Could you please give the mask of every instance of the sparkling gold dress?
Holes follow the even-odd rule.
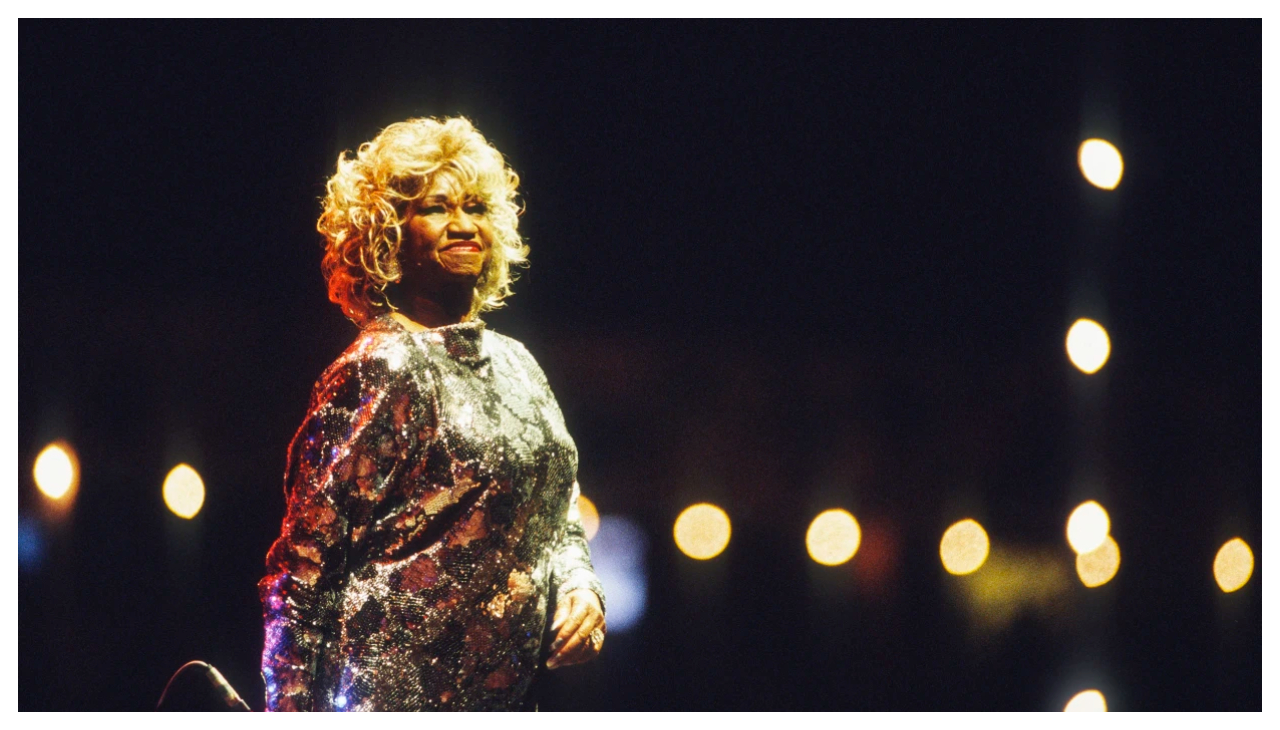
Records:
[[[259,585],[266,623],[262,667],[269,710],[437,710],[520,709],[539,665],[542,636],[553,596],[588,587],[604,600],[576,509],[577,452],[543,373],[521,343],[487,330],[479,320],[411,334],[388,315],[366,325],[357,341],[318,379],[306,418],[290,446],[285,478],[287,509],[281,533],[267,555],[268,572]]]

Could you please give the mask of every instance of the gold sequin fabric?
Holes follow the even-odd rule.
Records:
[[[267,574],[259,584],[266,628],[262,664],[268,710],[465,710],[520,709],[539,665],[543,635],[555,595],[586,587],[603,598],[576,508],[577,451],[541,369],[520,342],[490,331],[479,320],[411,333],[388,315],[374,320],[316,384],[306,418],[290,445],[285,478],[287,509],[280,536],[267,554]]]

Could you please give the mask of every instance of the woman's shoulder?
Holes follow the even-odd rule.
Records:
[[[538,368],[537,361],[522,342],[512,337],[502,334],[491,329],[486,329],[485,336],[488,341],[485,348],[493,352],[502,352],[517,360],[524,366]]]
[[[371,385],[380,385],[405,373],[413,352],[413,345],[410,334],[387,318],[380,317],[365,325],[357,337],[324,372],[316,383],[320,386],[338,381],[358,380]]]
[[[533,380],[545,386],[547,382],[546,375],[537,360],[522,342],[512,337],[488,330],[486,334],[488,341],[487,348],[491,353],[502,352],[514,367],[530,376]]]

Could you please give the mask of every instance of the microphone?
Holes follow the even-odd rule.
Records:
[[[201,661],[191,661],[181,667],[168,682],[155,711],[168,712],[189,712],[250,711],[249,707],[215,667]]]

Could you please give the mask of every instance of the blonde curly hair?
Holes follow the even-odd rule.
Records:
[[[493,250],[476,284],[468,317],[503,306],[503,300],[512,293],[513,267],[527,264],[528,249],[518,232],[518,217],[523,210],[516,197],[519,178],[500,154],[465,117],[444,118],[419,118],[392,124],[361,146],[353,158],[347,150],[338,157],[336,173],[328,180],[317,229],[326,239],[322,270],[327,281],[330,300],[339,305],[346,316],[359,325],[392,308],[386,288],[401,279],[399,255],[410,205],[426,196],[436,175],[449,175],[485,204],[495,237]]]

